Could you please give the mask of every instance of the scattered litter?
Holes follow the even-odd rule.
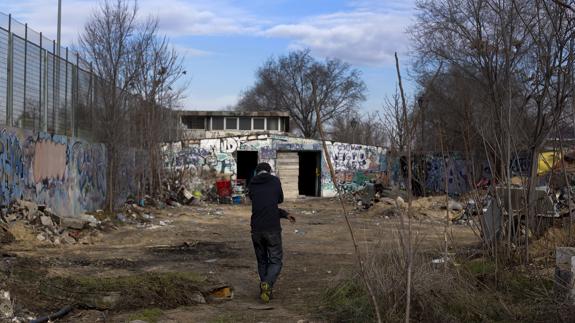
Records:
[[[234,292],[232,287],[227,285],[218,285],[220,286],[215,286],[208,289],[207,290],[207,295],[208,293],[210,297],[220,300],[229,300],[233,299],[234,295]]]
[[[205,261],[207,263],[214,263],[218,261],[218,259],[210,259]]]
[[[13,317],[14,315],[14,305],[10,295],[10,291],[0,290],[0,314],[1,314],[3,318],[7,318],[9,319]]]

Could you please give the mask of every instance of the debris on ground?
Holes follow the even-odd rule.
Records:
[[[9,319],[13,318],[14,314],[14,304],[11,298],[10,293],[9,291],[1,290],[0,291],[0,316],[5,319]]]
[[[50,243],[54,245],[83,243],[81,244],[90,244],[96,241],[101,240],[102,236],[100,230],[102,223],[92,215],[86,214],[81,214],[77,216],[60,216],[53,213],[50,208],[43,205],[39,205],[33,202],[22,200],[16,200],[7,207],[2,210],[0,221],[0,241],[3,243],[9,243],[27,237],[31,239],[35,238],[38,242],[45,243]]]

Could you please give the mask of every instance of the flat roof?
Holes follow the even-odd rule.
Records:
[[[194,116],[205,117],[209,116],[222,117],[288,117],[290,116],[288,112],[268,111],[204,111],[182,110],[176,110],[176,113],[181,116]]]

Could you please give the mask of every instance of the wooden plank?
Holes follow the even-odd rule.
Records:
[[[289,199],[298,197],[299,193],[298,181],[299,175],[299,157],[297,152],[278,152],[276,156],[276,162],[277,172],[282,183],[282,187],[284,192],[284,197]]]

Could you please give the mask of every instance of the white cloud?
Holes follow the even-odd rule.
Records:
[[[379,65],[392,63],[394,52],[406,52],[408,45],[408,38],[405,32],[411,18],[408,14],[408,6],[377,8],[379,7],[366,7],[374,1],[361,0],[354,3],[354,10],[310,17],[298,23],[277,25],[265,30],[263,34],[270,37],[281,37],[294,40],[291,45],[294,48],[310,48],[313,52],[322,56],[333,57],[361,65]]]
[[[196,57],[202,57],[214,55],[216,53],[209,51],[203,50],[181,44],[175,44],[173,46],[178,53],[179,54],[185,58]]]
[[[142,17],[151,16],[158,17],[160,22],[160,33],[173,37],[200,35],[221,35],[249,33],[259,30],[257,20],[246,12],[233,6],[226,1],[214,1],[200,0],[194,1],[172,0],[138,0],[139,13]],[[56,39],[57,9],[57,1],[33,0],[21,0],[19,1],[11,1],[0,9],[0,11],[13,14],[13,17],[23,23],[27,22],[30,28],[39,32],[52,39]],[[98,7],[98,1],[80,0],[62,0],[62,44],[70,45],[77,41],[79,35],[94,9]]]
[[[405,31],[411,22],[413,1],[352,0],[348,4],[350,10],[309,17],[297,23],[277,25],[266,30],[262,33],[269,37],[280,37],[292,39],[291,47],[296,49],[303,48],[310,48],[314,53],[322,56],[333,57],[361,65],[384,65],[392,62],[394,52],[404,53],[408,49],[409,38]]]

